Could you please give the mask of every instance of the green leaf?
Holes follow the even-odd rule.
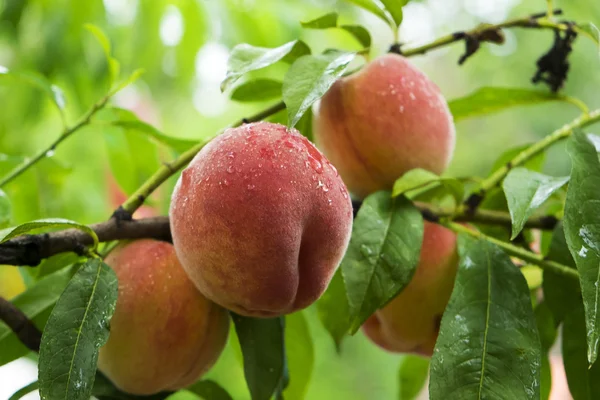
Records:
[[[282,82],[270,79],[256,79],[244,83],[236,87],[231,94],[231,99],[240,102],[253,102],[270,100],[282,97]]]
[[[362,205],[354,222],[350,244],[341,264],[342,273],[347,293],[351,319],[351,332],[356,332],[368,317],[395,297],[410,281],[416,269],[420,256],[424,228],[421,213],[404,197],[391,198],[389,192],[378,192],[366,198]]]
[[[228,63],[228,70],[227,75],[221,86],[222,91],[226,90],[241,77],[245,74],[249,72],[267,67],[281,60],[286,56],[294,51],[302,53],[306,51],[307,46],[302,41],[293,41],[276,48],[265,48],[252,46],[248,44],[241,44],[234,47],[231,53]]]
[[[312,374],[315,359],[313,342],[307,321],[303,311],[286,316],[285,343],[291,379],[289,385],[285,391],[284,396],[286,400],[304,400]]]
[[[174,392],[162,392],[148,396],[138,396],[122,392],[114,386],[114,384],[99,371],[97,370],[93,385],[92,395],[99,400],[164,400],[170,397]],[[214,400],[222,400],[215,396]],[[211,400],[214,398],[210,397]],[[228,400],[230,399],[224,398]]]
[[[565,317],[573,309],[581,305],[582,302],[579,283],[574,280],[565,280],[563,276],[556,273],[550,270],[545,270],[543,274],[543,286],[544,299],[552,313],[556,324],[563,322]],[[570,267],[575,268],[575,263],[568,248],[565,237],[562,222],[553,231],[552,237],[548,253],[546,257],[547,259]]]
[[[410,355],[406,355],[401,362],[398,373],[399,383],[399,400],[415,400],[425,385],[429,372],[429,360],[420,356]]]
[[[109,71],[109,84],[111,85],[115,82],[118,77],[120,73],[120,64],[116,59],[112,57],[112,51],[110,41],[103,31],[98,27],[90,23],[84,25],[85,29],[89,31],[95,38],[101,46],[103,50],[105,56]]]
[[[492,168],[491,173],[506,165],[512,160],[520,153],[524,150],[529,148],[532,144],[527,144],[512,148],[502,153],[500,157],[496,160]],[[523,167],[535,171],[540,172],[543,167],[545,159],[545,153],[541,152],[523,164]]]
[[[339,28],[345,30],[351,34],[363,47],[368,48],[371,46],[371,36],[368,30],[362,26],[358,25],[340,25]]]
[[[290,128],[294,127],[299,120],[312,104],[322,97],[338,78],[341,77],[349,64],[355,58],[355,53],[338,51],[334,51],[329,53],[316,56],[303,56],[294,62],[284,77],[283,86],[283,98],[288,110],[288,124]]]
[[[204,399],[211,400],[233,400],[233,398],[229,395],[225,389],[215,382],[210,380],[202,380],[185,389],[199,396]]]
[[[564,228],[567,243],[580,275],[580,282],[586,318],[588,353],[588,361],[591,366],[598,356],[598,342],[600,338],[600,214],[598,210],[600,206],[600,162],[595,148],[583,132],[576,131],[569,141],[567,149],[572,161],[571,178],[567,193],[565,205]]]
[[[244,375],[253,400],[269,400],[281,388],[287,372],[284,338],[284,318],[276,318],[262,319],[246,317],[231,313],[242,351],[244,362]]]
[[[38,389],[39,387],[39,382],[35,381],[15,392],[8,400],[19,400],[28,394]]]
[[[588,367],[588,356],[589,352],[586,343],[587,333],[585,313],[584,309],[580,303],[578,306],[570,310],[565,317],[562,330],[562,352],[564,365],[569,389],[574,399],[579,400],[595,400],[600,398],[600,363],[595,363],[590,367]]]
[[[284,57],[283,57],[281,61],[290,64],[294,63],[297,59],[303,56],[311,54],[311,49],[305,42],[298,40],[290,52]]]
[[[69,400],[88,400],[91,395],[97,366],[98,350],[109,338],[109,323],[116,305],[118,285],[114,271],[100,260],[91,258],[75,275],[59,299],[45,327],[40,348],[39,365],[40,396],[42,400],[64,399]]]
[[[491,87],[484,87],[462,98],[456,99],[449,102],[449,108],[454,117],[455,121],[478,116],[499,112],[511,107],[538,104],[551,101],[559,101],[570,102],[573,100],[566,96],[543,91],[513,88]]]
[[[305,22],[301,22],[302,27],[312,29],[324,29],[333,28],[337,27],[338,14],[334,12],[323,15],[324,16]]]
[[[381,0],[381,1],[385,7],[385,9],[389,12],[398,28],[401,24],[403,19],[403,9],[402,11],[403,6],[407,4],[409,0]]]
[[[598,54],[600,57],[600,29],[590,22],[582,24],[578,24],[578,29],[582,32],[587,36],[594,41],[598,48]]]
[[[430,398],[434,400],[473,399],[539,399],[540,389],[541,347],[526,281],[507,255],[496,246],[484,240],[476,240],[460,234],[459,245],[460,262],[453,293],[442,319],[440,332],[431,362]]]
[[[51,83],[42,75],[36,72],[28,71],[14,71],[2,70],[0,67],[0,82],[4,76],[4,78],[11,78],[28,84],[39,89],[49,97],[58,110],[63,120],[65,118],[63,110],[66,106],[66,99],[63,90],[57,86]]]
[[[346,0],[368,11],[377,16],[387,23],[392,25],[392,21],[391,18],[379,0]]]
[[[115,84],[109,93],[109,97],[111,97],[123,89],[136,81],[145,73],[145,69],[136,69],[130,76]]]
[[[11,205],[8,196],[0,188],[0,229],[7,227],[10,223],[11,219]]]
[[[46,316],[45,312],[53,307],[70,280],[75,271],[70,268],[58,272],[47,277],[39,281],[22,293],[10,301],[25,314],[40,330],[44,327],[46,320]],[[4,323],[0,322],[0,366],[4,365],[27,354],[29,350],[21,344],[16,336]]]
[[[536,307],[534,311],[536,323],[540,338],[542,353],[541,380],[540,388],[541,394],[541,399],[549,399],[552,383],[551,370],[550,365],[549,352],[555,341],[557,336],[557,325],[556,325],[551,311],[547,304],[543,302]]]
[[[50,275],[62,269],[77,263],[80,259],[82,257],[74,253],[60,253],[45,259],[41,262],[39,266],[34,269],[35,272],[31,275],[37,280],[38,280]]]
[[[346,291],[341,271],[341,269],[338,269],[332,279],[326,291],[317,302],[318,315],[323,325],[333,339],[338,353],[340,350],[342,340],[347,333],[350,327],[350,314]]]
[[[526,222],[542,204],[569,181],[569,177],[553,177],[545,175],[523,168],[515,168],[508,174],[503,183],[503,187],[511,216],[512,222],[512,241],[521,232]]]
[[[93,238],[94,244],[94,250],[98,245],[99,241],[95,232],[89,227],[70,220],[58,218],[54,218],[50,219],[42,219],[21,224],[15,227],[0,230],[0,244],[13,238],[30,232],[36,230],[42,229],[46,230],[55,229],[63,229],[74,228],[87,233]]]
[[[434,188],[441,187],[453,196],[457,204],[461,203],[464,197],[464,184],[457,179],[451,178],[441,178],[437,175],[429,171],[418,168],[407,172],[395,182],[392,192],[392,196],[395,197],[405,194],[409,192],[421,189],[425,189],[428,191]],[[423,191],[419,191],[419,195],[423,193]]]

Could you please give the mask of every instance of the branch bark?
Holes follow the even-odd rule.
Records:
[[[16,335],[21,342],[28,348],[33,351],[38,352],[40,346],[42,333],[25,314],[10,302],[0,296],[0,321],[3,321]]]

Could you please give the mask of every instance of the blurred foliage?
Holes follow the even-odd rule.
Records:
[[[339,24],[361,24],[368,28],[373,38],[372,56],[387,50],[393,39],[388,26],[376,17],[368,15],[346,2],[331,0],[85,0],[0,0],[0,65],[12,71],[37,71],[65,92],[67,122],[72,123],[108,91],[108,67],[100,44],[84,26],[91,23],[104,31],[110,39],[114,57],[120,62],[123,77],[142,67],[146,71],[141,79],[114,98],[114,105],[136,112],[137,116],[173,136],[198,140],[209,137],[226,125],[268,105],[232,102],[219,90],[229,50],[240,42],[271,48],[299,38],[307,42],[315,53],[334,47],[349,50],[361,48],[351,34],[342,30],[302,30],[299,21],[309,21],[331,11],[339,12]],[[3,188],[11,202],[13,225],[40,218],[61,217],[87,224],[106,219],[116,206],[111,167],[119,173],[116,179],[127,195],[154,170],[160,159],[169,159],[174,155],[161,146],[150,146],[137,135],[109,124],[96,124],[82,130],[59,146],[56,151],[18,179]],[[314,368],[307,394],[308,399],[390,399],[399,396],[397,373],[402,357],[390,355],[366,341],[361,333],[344,341],[340,355],[319,321],[314,307],[305,312],[314,343]],[[414,59],[450,98],[461,97],[483,86],[501,86],[531,89],[536,60],[551,46],[552,32],[515,30],[506,33],[507,42],[503,47],[487,45],[461,68],[457,64],[463,45],[457,45]],[[570,104],[555,102],[519,108],[493,115],[459,122],[457,152],[449,174],[461,176],[486,175],[497,155],[511,147],[534,141],[574,118],[579,112]],[[62,131],[62,123],[53,101],[39,88],[0,77],[0,176],[54,140]],[[511,15],[519,16],[544,10],[547,2],[510,0],[491,2],[487,0],[428,0],[411,2],[405,9],[399,39],[413,45],[446,33],[473,27],[481,22],[497,22]],[[591,41],[577,40],[564,93],[582,100],[592,108],[600,106],[600,58]],[[225,387],[235,399],[249,398],[233,334],[223,356],[207,376]],[[600,23],[600,3],[583,0],[561,0],[554,4],[565,9],[567,19]],[[569,160],[560,145],[548,154],[543,171],[552,175],[568,175]],[[286,68],[276,65],[250,74],[248,80],[259,78],[282,79]],[[152,204],[165,213],[174,179],[170,180],[152,200]],[[181,393],[173,397],[184,399],[193,395]],[[114,154],[115,143],[124,153]]]

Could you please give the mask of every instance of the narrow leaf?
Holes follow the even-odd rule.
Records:
[[[73,275],[74,271],[70,268],[58,272],[47,277],[39,281],[10,301],[19,309],[40,329],[44,327],[47,317],[46,312],[53,307]],[[27,354],[30,351],[23,345],[22,345],[14,333],[4,323],[0,322],[0,366],[4,365]]]
[[[449,102],[449,107],[456,121],[468,118],[495,113],[506,109],[512,107],[537,104],[553,101],[557,101],[570,102],[571,100],[566,96],[543,91],[512,88],[492,87],[484,87],[462,98],[456,99]]]
[[[550,363],[550,350],[556,340],[557,334],[557,325],[556,325],[550,309],[546,303],[541,303],[535,308],[534,312],[537,326],[540,337],[542,352],[541,379],[540,387],[541,391],[541,399],[545,400],[549,398],[552,384],[551,368]]]
[[[66,99],[63,90],[59,87],[51,83],[42,75],[36,72],[30,71],[10,71],[7,69],[3,69],[4,67],[0,66],[0,80],[3,78],[11,78],[28,84],[41,90],[50,98],[64,120],[64,114],[63,110],[66,106]]]
[[[406,194],[413,191],[419,190],[419,194],[421,194],[426,190],[420,190],[421,189],[425,189],[428,191],[435,188],[441,187],[454,198],[458,205],[462,202],[464,195],[464,184],[457,179],[449,178],[442,178],[433,173],[423,169],[413,169],[404,174],[404,175],[395,182],[392,192],[392,196],[395,197]]]
[[[112,96],[120,91],[126,87],[134,83],[145,73],[145,69],[136,69],[130,76],[126,78],[114,85],[109,94],[109,96]],[[115,76],[115,78],[118,77],[118,72]]]
[[[8,197],[5,192],[0,189],[0,230],[6,227],[10,224],[11,218],[11,204]]]
[[[476,399],[539,399],[540,389],[541,347],[526,281],[507,255],[492,243],[459,235],[459,252],[461,259],[453,293],[442,319],[440,332],[431,362],[430,396],[431,400]]]
[[[234,400],[228,393],[228,392],[215,382],[210,380],[202,380],[185,389],[205,399],[214,400]]]
[[[591,39],[592,39],[597,46],[598,50],[598,54],[600,57],[600,30],[597,26],[590,22],[582,24],[578,25],[579,30],[582,32]]]
[[[348,32],[365,48],[370,48],[372,40],[371,36],[368,30],[362,26],[358,25],[340,25],[339,27],[344,30]]]
[[[120,65],[118,61],[112,57],[112,51],[110,41],[104,32],[98,27],[92,24],[85,24],[84,26],[95,38],[101,46],[103,50],[107,64],[109,72],[109,78],[110,86],[118,78],[120,71]]]
[[[582,132],[576,131],[569,141],[567,150],[572,160],[571,180],[569,186],[565,205],[564,228],[567,243],[580,275],[580,282],[586,318],[588,353],[588,361],[591,366],[598,356],[598,342],[600,338],[600,214],[598,210],[600,206],[600,162],[594,146]]]
[[[392,25],[391,17],[389,16],[384,7],[379,0],[347,0],[347,1],[356,5],[368,11],[377,16],[387,23]]]
[[[351,319],[351,332],[356,332],[368,317],[396,296],[410,281],[416,269],[419,260],[424,228],[421,213],[404,197],[391,198],[389,192],[378,192],[368,197],[364,202],[354,222],[352,236],[349,247],[341,264],[342,273],[347,293]]]
[[[403,12],[402,8],[409,0],[381,0],[381,1],[385,7],[385,9],[389,12],[398,28],[401,24],[403,19]]]
[[[109,338],[109,323],[116,305],[118,283],[114,271],[100,260],[92,258],[77,272],[59,299],[45,327],[40,348],[39,369],[40,395],[42,400],[64,399],[69,400],[88,400],[91,395],[97,366],[98,350]]]
[[[515,158],[518,154],[532,146],[529,144],[525,144],[510,149],[501,154],[495,162],[490,172],[494,172],[500,168],[505,166]],[[544,165],[545,157],[545,153],[541,152],[523,164],[523,167],[534,171],[541,172]]]
[[[98,246],[99,241],[95,232],[89,227],[70,220],[57,218],[51,219],[43,219],[29,222],[10,228],[0,230],[0,244],[13,238],[30,232],[35,230],[42,229],[46,230],[53,229],[63,229],[74,228],[85,232],[93,238],[94,242],[94,249]]]
[[[116,121],[112,123],[115,126],[128,130],[139,132],[145,134],[159,142],[181,153],[186,151],[197,144],[199,141],[190,140],[168,136],[152,126],[142,121],[136,120],[138,121]]]
[[[293,41],[276,48],[265,48],[252,46],[248,44],[241,44],[234,47],[231,53],[228,63],[228,70],[227,75],[221,86],[223,92],[239,79],[243,75],[251,71],[261,69],[271,65],[281,60],[292,51],[299,41]]]
[[[322,29],[333,28],[337,26],[338,14],[334,12],[332,12],[315,19],[305,22],[301,22],[302,27],[312,29]]]
[[[400,391],[398,399],[401,400],[415,400],[424,387],[426,383],[429,372],[429,360],[420,356],[406,355],[400,364],[399,373],[399,383]]]
[[[515,168],[508,174],[503,183],[503,187],[511,216],[512,222],[512,241],[521,232],[526,222],[541,205],[557,191],[569,181],[569,177],[553,177],[545,175],[523,168]]]
[[[236,87],[231,94],[231,99],[240,102],[250,102],[265,101],[282,97],[282,82],[270,79],[258,79],[246,82]]]
[[[283,88],[283,98],[288,110],[288,123],[289,127],[294,127],[299,120],[312,104],[321,98],[339,77],[343,74],[349,64],[355,58],[355,53],[336,51],[316,56],[304,56],[299,58],[290,68],[284,77]]]
[[[289,385],[284,392],[284,396],[286,400],[304,400],[313,371],[315,358],[313,342],[307,321],[304,312],[297,312],[286,317],[285,341],[286,347],[286,351],[290,373],[290,380]]]
[[[39,382],[35,381],[15,392],[8,400],[19,400],[29,394],[36,390],[38,390],[39,386]]]
[[[340,352],[342,339],[346,336],[350,328],[350,314],[348,301],[341,270],[340,268],[335,274],[328,287],[317,303],[318,316],[326,330],[328,331],[334,341],[337,351]]]
[[[244,362],[244,372],[247,384],[250,391],[252,400],[269,400],[282,386],[286,373],[286,362],[284,338],[284,318],[260,319],[231,314],[234,322],[236,331],[242,351]]]

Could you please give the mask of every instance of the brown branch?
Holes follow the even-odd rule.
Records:
[[[60,253],[73,252],[83,255],[86,246],[93,243],[91,236],[80,230],[70,229],[51,233],[35,235],[24,235],[0,244],[0,265],[36,266],[44,259]],[[120,221],[114,218],[102,223],[95,224],[90,226],[96,233],[101,243],[114,240],[148,238],[166,241],[171,241],[168,217],[154,217],[144,219],[125,221]]]
[[[26,347],[35,352],[39,351],[42,333],[25,314],[10,302],[0,296],[0,321],[2,321],[15,333],[18,338]]]

